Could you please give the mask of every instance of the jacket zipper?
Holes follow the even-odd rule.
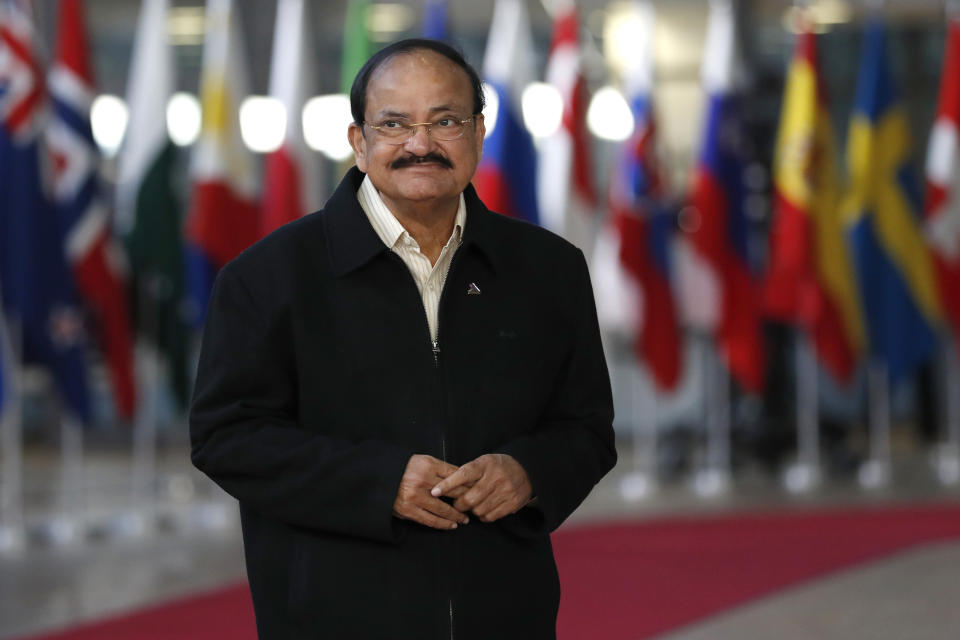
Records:
[[[449,620],[450,634],[449,636],[450,640],[454,640],[454,634],[453,605],[452,598],[448,598],[449,612]]]
[[[390,253],[403,267],[408,274],[420,301],[428,337],[434,362],[434,366],[437,390],[438,395],[442,396],[441,389],[441,379],[439,367],[439,359],[441,350],[439,341],[440,333],[439,318],[444,295],[446,291],[446,281],[460,253],[459,249],[451,260],[444,278],[444,283],[438,303],[438,313],[437,336],[435,340],[431,334],[428,315],[422,303],[422,298],[413,275],[400,256],[391,251]],[[448,594],[448,605],[449,640],[455,640],[454,631],[454,615],[452,594]],[[447,462],[447,452],[445,423],[441,422],[441,458]],[[441,408],[441,416],[445,415],[444,405],[446,400],[441,396],[438,403]],[[453,590],[448,583],[447,588]]]
[[[444,461],[448,461],[446,430],[447,423],[446,416],[446,395],[439,366],[440,348],[440,332],[441,328],[440,319],[443,301],[447,291],[447,283],[450,275],[461,254],[460,247],[452,257],[443,278],[443,283],[437,309],[437,331],[436,338],[432,340],[432,344],[437,376],[437,388],[440,395],[440,406],[442,419],[441,436],[441,448]],[[455,640],[454,625],[454,611],[452,593],[452,585],[449,581],[446,586],[449,590],[448,595],[448,610],[449,640]],[[451,545],[455,544],[457,540],[450,538]]]

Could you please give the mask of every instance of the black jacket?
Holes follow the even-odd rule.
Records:
[[[421,298],[406,265],[380,241],[355,198],[364,174],[353,168],[321,211],[279,229],[221,270],[210,302],[190,423],[193,462],[240,502],[248,574],[260,638],[531,640],[554,638],[560,588],[549,537],[615,462],[611,393],[586,266],[580,250],[543,229],[489,212],[469,186],[463,244],[454,256],[439,306],[439,354],[434,354]],[[459,465],[491,451],[510,454],[527,470],[537,501],[493,525],[474,520],[454,531],[438,531],[391,516],[399,482],[410,455],[423,452]],[[466,293],[473,283],[481,295]]]

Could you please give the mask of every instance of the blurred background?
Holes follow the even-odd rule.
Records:
[[[0,537],[0,638],[67,628],[60,637],[144,637],[143,632],[80,626],[176,598],[224,596],[218,589],[244,580],[235,502],[190,466],[186,414],[207,297],[218,268],[279,225],[320,208],[353,160],[346,138],[350,83],[365,59],[385,43],[414,35],[443,39],[460,48],[485,80],[487,140],[474,186],[490,208],[545,226],[579,246],[589,262],[614,393],[620,463],[562,530],[556,543],[566,597],[560,637],[646,637],[707,616],[803,578],[862,559],[855,551],[868,531],[910,529],[876,554],[922,539],[960,536],[960,351],[960,5],[950,0],[615,0],[411,0],[407,2],[272,0],[1,0],[0,5]],[[755,533],[758,516],[783,513],[785,530],[810,528],[810,549],[846,532],[852,555],[763,582],[698,609],[637,621],[629,604],[642,589],[629,579],[609,598],[573,590],[599,573],[593,551],[620,548],[623,558],[649,547],[649,529],[682,516],[692,547],[715,536],[718,516]],[[789,637],[753,617],[750,627],[705,630],[703,637]],[[225,611],[224,621],[251,621],[242,587]],[[163,637],[240,637],[211,623],[209,630],[169,630]],[[894,573],[896,585],[934,579],[929,567]],[[934,637],[949,637],[945,607],[926,619]],[[827,597],[797,613],[771,612],[768,625],[829,606]],[[862,637],[843,628],[810,637]],[[597,542],[611,524],[624,537]],[[717,560],[745,552],[718,548]],[[600,608],[609,624],[596,632]]]

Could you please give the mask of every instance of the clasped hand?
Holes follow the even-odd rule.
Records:
[[[453,529],[470,521],[467,514],[471,513],[483,522],[492,522],[517,511],[529,502],[533,490],[526,472],[514,458],[505,454],[486,454],[460,467],[455,466],[428,455],[412,455],[401,479],[393,510],[395,516],[438,529]],[[445,496],[455,499],[452,505],[440,499]]]

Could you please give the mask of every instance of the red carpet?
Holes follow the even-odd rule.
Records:
[[[560,640],[637,639],[670,630],[778,589],[923,542],[960,537],[960,505],[936,506],[701,516],[565,529],[553,537],[563,588],[563,599],[558,627]],[[249,594],[244,586],[199,596],[54,634],[38,636],[33,640],[160,640],[244,640],[256,637]]]
[[[563,591],[558,628],[560,640],[600,639],[636,639],[655,635],[806,579],[888,554],[916,543],[960,536],[960,506],[945,506],[776,513],[683,518],[568,530],[554,538]]]

